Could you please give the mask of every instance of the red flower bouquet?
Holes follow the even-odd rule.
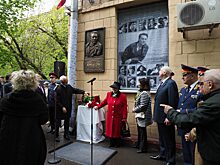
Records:
[[[94,98],[85,105],[89,108],[94,108],[92,107],[96,106],[100,104],[100,97],[98,96],[94,96]]]

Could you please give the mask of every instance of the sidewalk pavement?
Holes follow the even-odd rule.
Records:
[[[105,164],[108,165],[164,165],[167,163],[162,161],[158,161],[150,159],[150,155],[157,155],[158,153],[158,146],[149,144],[147,153],[136,153],[137,149],[131,147],[131,140],[128,138],[123,140],[123,143],[121,147],[117,148],[111,148],[117,151],[117,153]],[[47,151],[49,152],[53,150],[54,148],[54,134],[49,133],[48,135],[47,131],[49,130],[48,125],[44,125],[43,127],[42,125],[45,134],[47,145]],[[60,142],[55,142],[55,148],[57,148],[61,147],[66,144],[73,142],[76,142],[76,138],[75,136],[71,136],[70,135],[71,139],[70,141],[64,139],[63,136],[63,129],[60,129]],[[181,151],[177,150],[176,159],[176,165],[181,165],[183,164],[182,155]],[[78,165],[78,164],[61,158],[61,162],[56,165]],[[53,159],[54,154],[48,153],[44,165],[50,165],[47,160]],[[104,147],[108,147],[108,140],[104,140],[104,141],[97,144],[92,144],[95,145],[99,145]]]

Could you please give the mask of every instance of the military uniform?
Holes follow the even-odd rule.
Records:
[[[196,111],[197,104],[200,100],[201,102],[201,93],[199,92],[199,88],[198,81],[195,81],[193,84],[185,86],[180,90],[179,97],[178,109],[180,110],[180,113],[184,113],[185,114],[193,112],[195,109]],[[192,165],[193,163],[193,155],[195,143],[190,141],[186,141],[185,138],[185,134],[189,132],[193,128],[191,127],[183,129],[178,128],[178,135],[182,136],[181,137],[182,143],[182,148],[184,161],[184,165]],[[197,75],[198,70],[195,68],[190,67],[182,64],[182,66],[181,64],[183,76],[186,74],[196,73]]]

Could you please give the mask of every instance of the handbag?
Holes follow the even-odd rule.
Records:
[[[128,122],[123,122],[122,125],[121,132],[121,136],[124,137],[130,137],[131,136],[130,132],[130,128],[129,127]]]
[[[138,112],[140,113],[135,113],[135,118],[140,118],[144,119],[145,117],[145,113],[143,112]]]

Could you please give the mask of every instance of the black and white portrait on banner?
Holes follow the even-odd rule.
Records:
[[[168,64],[168,19],[168,6],[167,2],[159,2],[161,3],[156,3],[138,7],[120,10],[118,14],[118,81],[122,84],[121,89],[128,90],[137,90],[138,86],[138,79],[142,77],[149,77],[151,81],[151,90],[154,92],[159,84],[159,72],[160,68]]]
[[[84,59],[84,70],[86,73],[91,72],[104,72],[105,65],[104,64],[105,57],[104,54],[105,50],[104,48],[105,34],[105,29],[103,28],[99,28],[101,29],[95,29],[87,31],[86,31],[85,36],[85,40]]]

